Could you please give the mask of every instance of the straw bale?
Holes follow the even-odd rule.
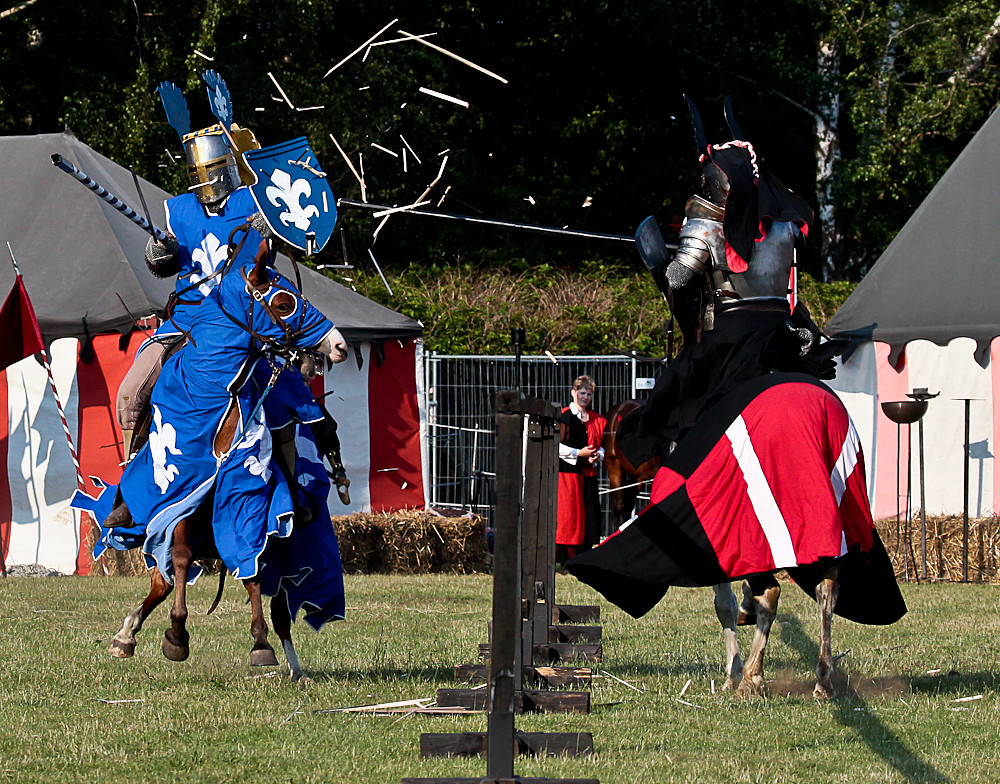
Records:
[[[484,520],[476,517],[444,517],[427,511],[404,510],[388,513],[359,514],[333,517],[333,525],[338,537],[345,573],[377,573],[420,574],[441,572],[454,573],[467,573],[487,571],[488,563]]]
[[[954,515],[928,515],[926,519],[926,533],[927,577],[931,580],[961,581],[963,577],[963,517]],[[921,527],[922,522],[919,511],[909,519],[888,518],[877,522],[876,526],[890,556],[898,579],[923,579]],[[970,581],[1000,583],[1000,516],[969,519],[968,576]]]

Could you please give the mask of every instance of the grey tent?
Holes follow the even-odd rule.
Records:
[[[970,337],[976,341],[976,358],[982,366],[988,361],[990,341],[1000,334],[1000,311],[995,300],[1000,289],[1000,245],[996,236],[1000,222],[1000,178],[996,169],[1000,156],[1000,113],[995,110],[961,153],[830,322],[826,331],[859,342],[875,340],[890,344],[890,361],[894,363],[907,342],[920,338],[943,346],[956,337]]]
[[[121,472],[120,434],[115,413],[115,393],[143,336],[132,332],[133,319],[161,313],[174,282],[153,278],[142,259],[147,234],[50,162],[52,153],[59,153],[136,209],[141,207],[130,172],[85,145],[70,133],[0,138],[0,177],[7,194],[0,208],[0,251],[6,258],[9,241],[48,345],[52,376],[32,358],[13,364],[0,374],[0,556],[9,564],[41,563],[64,572],[89,571],[88,524],[69,511],[70,498],[78,488],[78,470],[89,493],[99,492],[86,476],[115,481]],[[424,455],[421,323],[381,306],[311,270],[300,268],[305,295],[340,327],[358,359],[334,365],[319,380],[328,409],[337,420],[351,487],[351,507],[333,496],[331,514],[425,506]],[[170,195],[142,181],[142,190],[156,225],[164,226],[163,200]],[[15,276],[9,260],[0,260],[0,298],[10,292]],[[279,269],[294,277],[289,260],[279,258]],[[56,407],[52,389],[59,386],[62,403]],[[129,333],[129,340],[120,340],[115,333]],[[66,447],[71,436],[76,453]]]
[[[53,153],[62,155],[136,210],[142,210],[130,170],[99,154],[67,131],[61,134],[0,137],[0,179],[9,195],[0,209],[0,243],[10,242],[46,341],[68,336],[87,339],[98,333],[128,332],[135,318],[162,313],[174,281],[158,279],[148,272],[142,254],[149,235],[69,175],[57,169],[50,160]],[[421,336],[421,323],[381,306],[314,271],[300,266],[305,295],[337,324],[350,344]],[[171,195],[140,178],[141,188],[155,225],[165,229],[163,201]],[[3,261],[0,265],[0,297],[10,290],[14,279],[13,266]],[[287,258],[281,257],[277,265],[286,275],[295,275]],[[0,248],[8,256],[5,243]]]
[[[1000,113],[994,111],[918,208],[830,322],[826,331],[852,340],[852,352],[845,357],[832,384],[847,406],[862,441],[873,508],[876,517],[895,516],[906,502],[908,426],[889,421],[880,404],[904,400],[916,389],[926,389],[934,397],[920,423],[928,466],[924,496],[929,513],[962,514],[967,502],[974,517],[1000,507],[1000,463],[994,459],[1000,423],[996,402],[1000,397],[1000,370],[990,351],[1000,347],[1000,308],[996,303],[1000,280]],[[963,498],[963,486],[969,483],[969,494]],[[914,506],[918,504],[915,488],[911,494]]]

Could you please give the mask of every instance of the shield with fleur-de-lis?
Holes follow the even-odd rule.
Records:
[[[337,217],[335,199],[320,165],[306,138],[301,137],[280,144],[244,152],[243,157],[257,177],[257,182],[249,187],[254,199],[272,231],[292,246],[314,254],[324,247],[332,235]],[[313,245],[309,245],[309,235],[314,235]]]

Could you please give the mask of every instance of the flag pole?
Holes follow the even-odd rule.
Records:
[[[84,490],[84,483],[77,453],[66,417],[64,408],[55,381],[47,351],[43,347],[40,352],[46,369],[50,385],[62,423],[67,442],[75,468],[80,490]],[[9,241],[7,245],[16,276],[23,278],[18,266]]]

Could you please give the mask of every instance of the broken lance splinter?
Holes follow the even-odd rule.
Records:
[[[152,233],[158,241],[166,240],[167,234],[131,208],[117,197],[80,170],[73,164],[65,159],[59,154],[52,154],[51,158],[54,165],[73,176],[102,199],[108,203],[144,230]]]

